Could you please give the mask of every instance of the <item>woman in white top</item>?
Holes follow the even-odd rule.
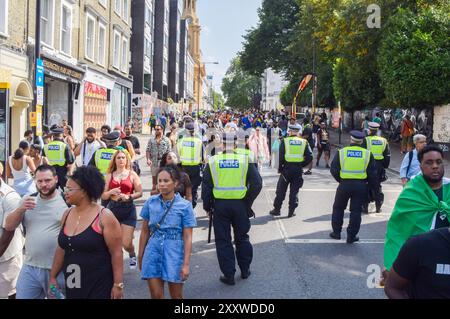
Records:
[[[7,167],[6,178],[13,178],[14,182],[13,186],[19,195],[23,197],[25,195],[34,193],[37,191],[34,182],[32,175],[36,169],[32,158],[28,156],[29,150],[30,148],[28,142],[23,141],[19,143],[19,148],[15,151],[14,155],[10,156],[7,163]]]
[[[45,164],[45,165],[49,164],[47,157],[42,155],[42,149],[41,145],[37,144],[34,144],[30,146],[30,156],[33,160],[33,162],[36,168],[40,166]]]

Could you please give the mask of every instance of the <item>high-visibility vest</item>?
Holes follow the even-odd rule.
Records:
[[[180,157],[181,163],[184,166],[193,166],[201,164],[202,146],[202,142],[200,138],[194,137],[185,137],[180,140],[177,144],[178,153]]]
[[[237,148],[233,151],[237,154],[248,156],[250,164],[251,163],[256,163],[256,157],[253,151],[249,150],[250,149],[242,148],[239,147]]]
[[[95,152],[95,165],[100,172],[104,175],[106,175],[109,165],[113,157],[118,150],[116,149],[106,148],[108,149],[100,149]]]
[[[387,141],[384,137],[374,136],[369,136],[367,137],[366,138],[367,150],[371,151],[376,161],[377,160],[381,160],[385,159],[383,154],[385,150],[387,145]]]
[[[49,165],[54,166],[58,166],[62,167],[66,166],[65,151],[67,144],[61,141],[53,141],[44,146],[44,148],[45,154],[48,159],[49,163]]]
[[[300,163],[304,161],[304,155],[308,142],[305,140],[299,137],[294,136],[292,137],[288,137],[284,139],[285,149],[285,158],[286,162],[295,163]]]
[[[340,161],[340,168],[341,166],[340,175],[341,179],[353,179],[362,180],[367,179],[367,169],[370,159],[370,151],[358,146],[349,146],[344,148],[339,151]]]
[[[216,155],[210,158],[209,163],[210,170],[214,185],[213,194],[215,199],[242,199],[246,196],[247,190],[246,181],[248,169],[248,157],[239,154],[231,153],[221,153],[223,154]]]

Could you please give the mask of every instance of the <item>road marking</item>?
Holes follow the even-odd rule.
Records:
[[[301,188],[300,191],[301,192],[336,192],[336,189],[305,189]],[[400,193],[403,191],[401,190],[387,190],[383,189],[383,193]],[[266,188],[266,190],[271,191],[276,191],[276,188]]]
[[[345,239],[340,239],[342,240],[326,239],[287,239],[286,238],[285,243],[290,244],[347,244]],[[385,241],[382,239],[361,239],[357,242],[354,243],[356,244],[384,244]]]

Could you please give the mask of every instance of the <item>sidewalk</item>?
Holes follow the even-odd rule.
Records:
[[[391,142],[389,143],[391,154],[391,158],[390,165],[388,169],[389,170],[396,174],[399,174],[401,164],[405,155],[400,153],[400,144]],[[332,145],[336,147],[341,148],[347,145],[349,145],[350,141],[350,133],[343,131],[341,137],[341,144],[339,144],[339,135],[338,131],[333,129],[329,129],[330,137],[330,141]],[[445,177],[450,176],[450,168],[448,159],[444,158]]]

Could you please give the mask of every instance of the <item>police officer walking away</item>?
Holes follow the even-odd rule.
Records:
[[[74,155],[72,151],[68,145],[64,141],[63,137],[64,129],[60,127],[55,127],[50,131],[51,137],[51,141],[44,146],[44,155],[48,158],[49,165],[53,166],[56,170],[58,181],[57,187],[64,188],[67,182],[67,174],[70,170],[72,165],[75,161]]]
[[[288,186],[290,185],[289,206],[288,218],[295,216],[295,210],[298,206],[298,193],[303,184],[302,172],[302,168],[308,165],[313,159],[312,152],[309,146],[308,141],[298,136],[301,127],[299,124],[289,125],[290,136],[286,137],[280,145],[279,158],[279,166],[278,173],[281,174],[277,184],[276,195],[274,203],[274,209],[269,213],[273,216],[280,216],[282,204],[285,198]]]
[[[129,155],[128,151],[118,146],[120,139],[120,133],[116,131],[111,132],[111,133],[104,135],[102,140],[106,143],[106,148],[102,148],[97,150],[92,157],[91,161],[89,165],[95,166],[105,177],[112,158],[117,151],[117,150],[122,149]]]
[[[253,256],[253,248],[250,242],[248,233],[251,227],[249,218],[253,216],[252,205],[262,189],[262,178],[254,165],[249,165],[248,157],[234,152],[237,136],[232,132],[223,134],[223,152],[210,158],[204,171],[202,191],[203,207],[209,214],[213,213],[213,222],[216,248],[219,265],[223,274],[219,280],[228,285],[235,285],[234,275],[236,271],[235,264],[236,258],[241,272],[241,278],[246,279],[250,274],[250,266]],[[231,236],[231,226],[233,227],[234,239],[236,247],[236,252],[234,251]]]
[[[352,243],[359,240],[358,233],[360,228],[362,205],[366,202],[370,189],[377,186],[377,176],[375,160],[371,152],[363,148],[362,145],[364,138],[364,134],[359,131],[351,131],[351,144],[337,152],[332,162],[330,171],[332,175],[339,184],[335,197],[332,216],[332,225],[333,231],[330,235],[330,237],[337,240],[341,239],[341,232],[343,223],[344,213],[349,199],[351,199],[350,206],[350,221],[347,230],[347,243]]]
[[[390,151],[389,144],[385,138],[377,135],[380,126],[381,125],[375,122],[369,122],[369,136],[366,137],[363,144],[363,147],[369,150],[373,155],[376,161],[378,181],[377,187],[373,189],[373,190],[370,194],[368,202],[365,203],[363,210],[364,212],[368,213],[368,203],[374,200],[376,205],[376,213],[381,213],[381,207],[384,201],[384,195],[382,192],[382,188],[381,183],[387,180],[386,175],[385,169],[389,167],[391,154],[390,155]]]
[[[187,122],[185,126],[186,132],[187,135],[183,136],[177,143],[177,152],[180,158],[182,168],[188,175],[192,184],[192,200],[193,208],[196,208],[198,195],[197,196],[198,189],[201,184],[202,180],[201,173],[202,164],[204,163],[205,154],[204,153],[204,147],[201,139],[196,136],[194,136],[195,126],[193,122]]]

